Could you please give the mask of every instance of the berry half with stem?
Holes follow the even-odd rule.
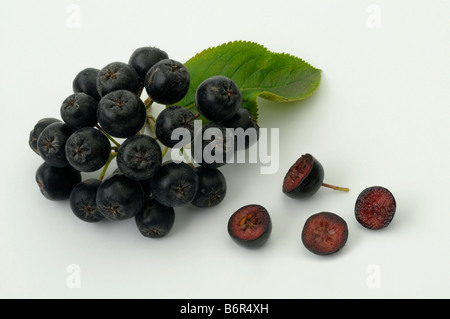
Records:
[[[262,206],[253,204],[251,205],[247,205],[242,207],[232,214],[228,222],[228,233],[235,242],[240,245],[247,248],[258,248],[265,244],[269,238],[272,230],[272,223],[271,218],[267,210]]]
[[[373,229],[375,230],[387,227],[391,222],[395,214],[396,208],[396,201],[392,193],[384,187],[380,186],[373,186],[365,189],[361,192],[356,201],[355,208],[355,216],[358,222],[363,226],[369,229]]]
[[[341,187],[323,183],[324,177],[324,170],[322,164],[314,157],[310,154],[303,154],[290,168],[284,178],[282,192],[289,196],[295,198],[308,198],[315,194],[319,189],[322,186],[342,191],[349,192],[348,188]]]
[[[322,212],[310,216],[306,221],[303,228],[301,238],[304,245],[308,250],[315,254],[322,255],[327,255],[335,253],[341,249],[346,244],[348,237],[348,229],[346,221],[336,214],[328,212]]]

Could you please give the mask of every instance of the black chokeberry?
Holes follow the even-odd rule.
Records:
[[[199,178],[199,184],[197,192],[191,204],[197,207],[212,207],[217,205],[222,202],[225,197],[227,189],[226,179],[222,172],[216,168],[211,168],[203,167],[199,166],[194,169]]]
[[[239,88],[234,81],[224,76],[213,76],[203,81],[197,88],[195,96],[195,102],[198,112],[207,119],[214,122],[223,122],[233,117],[242,105],[242,95]]]
[[[97,89],[101,97],[102,97],[111,92],[119,90],[127,90],[139,95],[142,89],[140,82],[139,76],[135,69],[129,65],[125,63],[119,62],[112,62],[99,71],[96,81]]]
[[[202,126],[202,129],[197,131],[191,145],[191,153],[193,158],[196,163],[204,167],[217,168],[222,166],[229,162],[233,159],[235,149],[233,132],[221,124],[213,122],[210,122]]]
[[[194,129],[195,115],[189,110],[180,106],[169,106],[162,111],[158,116],[155,123],[155,134],[159,141],[164,145],[171,148],[175,146],[179,148],[191,142],[194,136]],[[176,129],[181,129],[179,133],[183,134],[175,136],[172,135]]]
[[[99,69],[93,68],[86,68],[79,72],[74,79],[72,85],[74,93],[84,93],[89,95],[95,99],[95,100],[99,101],[101,97],[97,89],[97,77],[100,71]]]
[[[164,51],[155,47],[147,47],[141,47],[135,50],[132,54],[129,60],[128,64],[134,68],[138,74],[142,85],[142,87],[145,80],[145,77],[149,69],[158,62],[164,59],[169,59],[168,54]]]
[[[396,208],[396,201],[392,193],[384,187],[380,186],[373,186],[365,189],[360,193],[356,201],[355,208],[355,216],[358,222],[363,226],[370,229],[381,229],[387,227],[391,222],[395,214]]]
[[[229,219],[227,228],[230,236],[239,245],[249,248],[259,248],[269,239],[272,229],[272,223],[271,218],[267,210],[261,205],[252,204],[244,206],[237,210]]]
[[[335,253],[341,249],[346,244],[348,237],[348,229],[346,221],[336,214],[328,212],[323,212],[312,215],[305,222],[302,232],[301,237],[302,242],[306,248],[314,254],[323,255],[327,255]]]
[[[165,206],[174,207],[181,206],[190,203],[194,198],[198,188],[199,179],[193,168],[184,162],[177,163],[172,161],[168,161],[163,163],[160,168],[153,177],[151,183],[151,193],[153,198]]]
[[[108,160],[111,153],[111,145],[109,139],[100,131],[92,127],[85,127],[73,133],[68,139],[65,147],[66,157],[70,165],[74,168],[82,172],[93,172],[103,167]]]
[[[97,207],[96,200],[96,194],[99,187],[101,183],[101,181],[97,179],[86,179],[75,186],[72,191],[70,197],[70,205],[71,209],[75,216],[84,221],[89,223],[93,223],[101,221],[105,218],[99,211]]]
[[[294,198],[308,198],[315,194],[321,186],[343,191],[349,191],[348,188],[339,187],[323,183],[324,177],[324,169],[320,162],[310,154],[303,154],[290,168],[284,178],[282,189],[283,193]]]
[[[56,201],[61,200],[69,199],[71,193],[73,189],[81,180],[81,173],[70,166],[62,167],[55,167],[51,166],[44,162],[37,170],[35,175],[35,179],[39,187],[41,192],[47,199]]]
[[[227,120],[221,123],[226,127],[234,129],[234,133],[235,137],[234,139],[237,150],[247,149],[258,141],[259,137],[259,126],[248,109],[241,107],[235,114],[234,116]]]
[[[132,179],[139,180],[148,180],[155,174],[162,164],[162,154],[160,146],[155,139],[147,135],[135,135],[125,140],[120,147],[116,159],[118,167],[123,174]]]
[[[125,90],[118,90],[105,95],[99,102],[97,110],[97,116],[100,126],[109,134],[115,137],[122,138],[126,138],[138,133],[145,123],[146,119],[146,112],[144,103],[135,93]]]
[[[183,99],[189,89],[190,79],[190,74],[186,67],[181,63],[177,61],[169,59],[165,59],[158,62],[150,68],[145,77],[145,88],[148,95],[152,100],[158,103],[168,105],[173,104]]]
[[[135,221],[139,231],[143,236],[151,238],[160,238],[166,236],[171,230],[174,224],[175,218],[175,213],[173,208],[163,205],[157,201],[151,198],[147,198],[142,209],[135,217]]]
[[[98,101],[89,95],[82,93],[74,93],[68,97],[64,100],[60,109],[60,113],[63,120],[68,126],[74,130],[77,130],[86,127],[94,127],[97,123],[97,109]]]
[[[30,132],[29,137],[29,145],[32,150],[39,155],[39,152],[37,146],[37,141],[39,137],[39,136],[46,127],[51,124],[57,122],[61,122],[61,120],[54,118],[43,118],[37,122],[33,128]]]
[[[141,186],[139,182],[131,179],[120,173],[116,173],[103,180],[97,191],[96,198],[97,207],[102,215],[109,220],[118,221],[133,218],[141,209],[144,203],[144,194]]]
[[[48,164],[55,167],[64,167],[69,164],[65,154],[65,147],[67,140],[73,132],[65,123],[61,122],[56,122],[47,126],[41,133],[38,139],[37,143],[37,147],[40,155],[44,160]]]

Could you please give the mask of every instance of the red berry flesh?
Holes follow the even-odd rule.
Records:
[[[355,216],[358,222],[363,226],[370,229],[379,229],[387,227],[391,222],[394,216],[396,209],[396,202],[394,197],[388,189],[380,186],[373,186],[367,188],[361,192],[356,201],[355,208]]]
[[[272,225],[270,216],[267,210],[263,206],[253,204],[245,206],[236,211],[230,218],[228,224],[228,232],[235,242],[243,246],[250,248],[256,248],[262,246],[267,241],[270,236]]]
[[[322,212],[310,216],[305,223],[302,233],[302,242],[307,249],[313,253],[320,255],[327,255],[332,254],[340,250],[346,243],[348,236],[348,229],[347,224],[344,219],[334,213],[326,212]]]
[[[321,186],[324,178],[324,171],[322,165],[310,154],[304,154],[291,166],[285,176],[283,184],[283,192],[291,197],[309,197],[316,193]]]

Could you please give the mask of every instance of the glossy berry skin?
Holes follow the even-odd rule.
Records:
[[[248,109],[241,107],[235,114],[234,116],[227,120],[221,123],[223,125],[228,128],[234,128],[235,141],[236,149],[239,150],[247,149],[258,141],[259,137],[259,126],[255,120]]]
[[[100,71],[99,69],[93,68],[86,68],[79,72],[74,79],[72,84],[73,92],[76,93],[84,93],[92,97],[97,101],[99,101],[101,97],[100,96],[97,89],[97,77]]]
[[[190,79],[190,75],[186,67],[181,63],[177,61],[169,59],[165,59],[158,62],[150,68],[145,77],[145,88],[148,95],[152,100],[158,103],[168,105],[173,104],[183,99],[189,89]]]
[[[242,95],[237,85],[230,79],[224,76],[214,76],[207,79],[200,84],[196,91],[195,97],[195,101],[198,112],[207,119],[213,122],[223,122],[233,117],[242,105]]]
[[[97,110],[97,116],[100,126],[109,134],[115,137],[122,138],[126,138],[138,133],[145,123],[146,119],[146,112],[144,103],[137,95],[129,91],[123,90],[118,90],[105,95],[99,102]]]
[[[198,188],[199,179],[193,168],[183,162],[177,163],[170,161],[163,163],[163,164],[153,177],[151,183],[151,193],[154,199],[165,206],[174,207],[185,205],[191,202],[194,198]]]
[[[64,100],[60,109],[60,113],[63,120],[71,129],[76,130],[80,129],[84,127],[94,127],[97,123],[97,109],[98,101],[92,97],[84,93],[74,93],[68,97]]]
[[[194,136],[194,127],[195,115],[189,110],[180,106],[169,106],[162,111],[158,116],[155,123],[155,135],[162,144],[168,147],[172,148],[176,145],[178,149],[191,142]],[[185,134],[189,137],[185,138],[181,137],[172,140],[172,134],[177,128],[186,129]]]
[[[73,132],[65,123],[60,122],[56,122],[49,125],[43,130],[38,139],[37,143],[37,147],[40,155],[44,160],[48,164],[55,167],[64,167],[69,164],[65,154],[65,147],[67,140]]]
[[[77,184],[73,189],[70,196],[70,206],[72,211],[76,217],[83,221],[90,223],[95,223],[100,221],[104,219],[104,217],[97,208],[96,201],[96,194],[101,181],[97,179],[87,179]]]
[[[116,173],[103,180],[97,191],[96,198],[97,207],[102,215],[109,220],[118,221],[129,219],[134,217],[141,209],[144,203],[144,194],[141,186],[139,182],[131,179],[120,173]]]
[[[310,197],[316,193],[322,185],[324,177],[324,169],[320,162],[310,154],[303,154],[290,168],[284,178],[282,191],[287,195],[294,198],[306,198]]]
[[[225,176],[216,168],[208,168],[199,166],[194,169],[199,178],[199,184],[197,192],[191,204],[197,207],[212,207],[217,205],[222,202],[226,195],[227,187]]]
[[[139,76],[142,87],[145,80],[146,75],[149,69],[158,62],[164,59],[168,59],[169,58],[167,53],[155,47],[142,47],[135,50],[131,56],[128,63],[131,66],[135,69]]]
[[[387,227],[391,222],[395,214],[396,208],[396,201],[392,193],[384,187],[380,186],[372,186],[363,190],[358,197],[355,204],[355,216],[358,222],[363,226],[369,229],[378,230]]]
[[[103,167],[108,160],[111,153],[111,145],[108,138],[100,131],[91,127],[86,127],[74,132],[68,139],[65,147],[66,157],[70,165],[77,170],[83,172],[93,172]]]
[[[69,166],[60,168],[51,166],[45,163],[43,163],[37,170],[35,175],[35,179],[39,187],[41,192],[47,199],[55,201],[64,200],[69,198],[71,193],[73,189],[81,180],[81,173]]]
[[[337,252],[346,244],[348,237],[348,229],[347,224],[344,219],[334,213],[326,212],[322,212],[313,215],[308,218],[303,228],[301,237],[303,245],[311,252],[318,255],[329,255]]]
[[[135,69],[129,65],[125,63],[119,62],[112,62],[99,71],[96,81],[97,88],[98,94],[102,97],[106,95],[111,92],[119,90],[127,90],[132,92],[138,95],[141,91],[141,86],[139,76]]]
[[[61,120],[54,118],[43,118],[37,122],[31,131],[29,135],[29,145],[32,150],[39,155],[39,152],[37,146],[37,141],[39,137],[39,136],[46,127],[51,124],[57,122],[61,122]]]
[[[191,153],[195,162],[204,167],[215,168],[223,166],[233,158],[235,149],[234,140],[234,136],[231,130],[220,124],[212,122],[210,122],[202,126],[202,130],[197,131],[192,143],[191,148]]]
[[[267,210],[261,205],[252,204],[244,206],[237,210],[229,219],[227,228],[230,236],[238,245],[248,248],[258,248],[264,245],[270,237],[272,229],[272,223],[271,218]]]
[[[156,140],[147,135],[136,135],[126,139],[119,149],[116,159],[118,167],[123,174],[132,179],[138,180],[140,181],[150,179],[155,174],[162,164],[162,154],[160,146]]]
[[[143,236],[151,238],[160,238],[166,236],[171,230],[173,226],[175,219],[175,213],[173,208],[165,206],[161,204],[157,201],[151,198],[147,198],[142,209],[135,217],[135,221],[139,231]]]

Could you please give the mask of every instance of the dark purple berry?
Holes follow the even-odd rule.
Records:
[[[49,125],[43,130],[38,139],[37,143],[37,147],[40,155],[44,160],[48,164],[55,167],[64,167],[69,165],[65,152],[65,146],[68,139],[73,132],[65,123],[60,122],[56,122]]]
[[[168,105],[173,104],[183,99],[189,89],[190,77],[188,70],[182,63],[169,59],[165,59],[158,62],[149,69],[145,79],[145,88],[148,95],[152,100],[158,103]]]
[[[75,216],[84,221],[89,223],[93,223],[98,222],[104,219],[104,217],[99,211],[97,207],[96,200],[96,194],[99,187],[101,183],[101,181],[97,179],[87,179],[77,184],[72,191],[70,197],[70,203],[71,209]]]
[[[96,82],[98,91],[101,97],[102,97],[114,91],[121,90],[127,90],[139,95],[142,89],[141,86],[139,76],[135,69],[129,65],[125,63],[119,62],[114,62],[109,64],[99,71]]]
[[[157,201],[148,197],[142,209],[135,217],[136,224],[141,234],[146,237],[153,238],[160,238],[166,236],[170,231],[174,223],[175,217],[175,213],[173,208],[165,206],[161,204]]]
[[[224,76],[213,76],[203,81],[198,87],[196,91],[195,100],[196,107],[199,113],[207,119],[213,122],[223,122],[233,117],[240,108],[242,104],[242,95],[238,86],[230,79]]]
[[[169,58],[167,53],[155,47],[142,47],[135,50],[131,56],[129,60],[128,64],[134,68],[138,74],[140,78],[141,84],[143,84],[145,80],[145,77],[149,69],[158,62],[164,59],[168,59]]]
[[[46,127],[51,124],[57,122],[61,122],[61,120],[54,118],[43,118],[36,123],[34,127],[31,131],[29,135],[29,145],[32,150],[39,155],[39,152],[37,146],[37,141],[39,137],[39,136]]]
[[[83,93],[87,94],[92,97],[96,100],[99,101],[101,97],[100,96],[97,89],[97,77],[100,71],[100,70],[93,68],[86,68],[78,73],[74,80],[72,85],[74,93]]]
[[[195,115],[189,110],[180,106],[169,106],[162,111],[158,116],[155,123],[155,134],[159,141],[164,145],[171,148],[175,146],[179,148],[191,142],[194,136],[194,129]],[[181,135],[173,138],[172,133],[177,129],[182,129],[180,131]]]
[[[47,199],[56,201],[68,199],[73,189],[81,180],[81,173],[69,166],[60,168],[51,166],[44,162],[37,170],[35,175],[35,179],[39,187],[41,192]]]
[[[151,178],[155,174],[162,164],[162,154],[160,146],[155,139],[147,135],[135,135],[125,140],[120,147],[116,159],[118,167],[123,174],[132,179],[139,180],[146,180]]]
[[[97,123],[97,109],[98,101],[92,97],[84,93],[74,93],[68,97],[64,100],[60,109],[60,113],[63,120],[68,126],[74,130],[77,130],[86,127],[94,127]]]
[[[225,177],[219,169],[215,168],[200,167],[195,168],[194,170],[199,178],[199,184],[197,192],[192,202],[191,202],[194,206],[199,207],[212,207],[217,205],[222,202],[225,197],[227,189],[227,186]]]
[[[103,167],[109,159],[111,152],[111,145],[109,139],[100,131],[92,127],[85,127],[73,133],[68,139],[65,147],[66,157],[70,165],[74,168],[82,172],[93,172]]]

